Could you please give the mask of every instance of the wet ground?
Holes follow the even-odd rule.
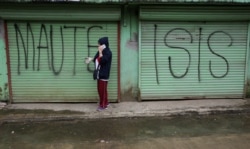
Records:
[[[215,114],[213,115],[190,115],[169,117],[139,118],[100,119],[65,121],[31,122],[19,123],[2,123],[0,126],[0,149],[87,149],[91,148],[98,149],[180,149],[250,149],[250,114]]]

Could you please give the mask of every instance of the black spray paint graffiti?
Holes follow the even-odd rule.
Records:
[[[40,30],[39,44],[37,48],[38,50],[38,64],[37,69],[39,72],[40,68],[40,59],[41,49],[47,49],[47,53],[48,63],[49,70],[51,70],[50,54],[49,49],[49,45],[47,33],[46,28],[44,24],[42,24]],[[44,33],[46,41],[46,45],[44,46],[41,45],[42,37],[43,33]],[[33,58],[33,66],[35,62],[35,55]],[[17,46],[19,46],[18,43]],[[27,46],[28,48],[28,45]]]
[[[200,61],[201,51],[201,40],[202,28],[199,28],[199,38],[198,36],[199,40],[198,55],[198,69],[197,67],[198,71],[198,80],[200,83],[201,79],[200,66],[200,63],[201,59]]]
[[[33,57],[35,57],[35,46],[34,35],[32,31],[31,27],[29,23],[27,23],[27,45],[30,45],[29,44],[29,31],[32,37],[32,43],[33,47],[32,45],[33,49]],[[35,65],[34,62],[35,64],[35,59],[33,59],[33,70],[35,70]],[[28,50],[29,52],[28,48],[30,47],[27,46],[27,58],[28,56]]]
[[[76,37],[77,29],[85,29],[85,27],[81,27],[71,26],[64,26],[65,29],[69,28],[73,28],[74,30],[74,62],[73,73],[75,76],[76,72],[75,68],[76,66]]]
[[[35,70],[36,54],[37,54],[37,71],[40,71],[40,63],[41,51],[42,53],[44,48],[47,51],[48,67],[54,74],[55,75],[59,75],[61,72],[63,67],[64,61],[64,52],[65,54],[64,45],[65,45],[64,40],[63,29],[73,29],[74,31],[74,55],[73,62],[74,60],[73,67],[73,75],[77,74],[76,73],[76,54],[77,56],[76,47],[76,43],[77,39],[76,36],[78,29],[84,29],[87,27],[81,26],[61,26],[60,28],[61,44],[62,45],[61,52],[61,61],[60,66],[58,70],[56,70],[55,65],[55,55],[53,43],[54,43],[54,36],[53,38],[54,32],[52,24],[51,26],[50,24],[49,35],[48,37],[46,26],[42,23],[41,25],[37,49],[37,53],[36,53],[35,42],[35,38],[30,23],[27,23],[27,26],[26,30],[27,36],[26,43],[25,45],[25,40],[18,24],[14,24],[15,31],[16,35],[16,40],[18,56],[18,72],[19,76],[21,74],[20,70],[21,64],[21,49],[23,49],[24,55],[25,65],[25,69],[28,69],[28,64],[29,44],[30,46],[29,41],[32,41],[33,55],[33,61],[32,59],[33,65],[33,71]],[[89,26],[87,30],[88,52],[88,56],[90,56],[90,48],[93,47],[97,47],[97,45],[95,46],[90,45],[90,30],[94,28],[104,29],[103,28],[102,26]],[[91,72],[91,70],[88,65],[87,71]],[[31,34],[31,40],[30,38],[29,34],[30,36]]]
[[[23,47],[25,59],[25,69],[28,69],[28,56],[27,52],[28,53],[25,46],[23,37],[19,28],[16,23],[14,26],[15,27],[16,35],[17,48],[18,52],[18,74],[20,74],[20,53],[19,42],[18,38],[19,40],[18,36],[18,32],[21,39]],[[28,33],[28,30],[27,31]]]
[[[190,51],[186,48],[183,47],[170,45],[168,42],[168,36],[169,36],[176,31],[182,31],[190,37],[190,43],[193,43],[193,37],[191,33],[187,30],[183,28],[175,28],[173,29],[172,29],[165,34],[164,41],[165,45],[170,48],[174,49],[178,49],[183,50],[187,53],[188,57],[187,67],[186,68],[185,72],[181,75],[178,76],[174,73],[171,59],[172,60],[171,56],[168,57],[169,69],[171,75],[175,78],[183,78],[187,75],[190,68],[191,62],[191,55]],[[208,36],[207,43],[209,50],[212,54],[224,60],[226,64],[226,71],[223,75],[219,76],[215,75],[212,70],[212,62],[210,59],[209,64],[209,70],[212,77],[217,78],[222,78],[226,77],[229,72],[229,63],[227,59],[221,55],[217,53],[212,49],[210,41],[212,37],[219,33],[224,34],[228,37],[230,38],[230,42],[228,46],[228,47],[232,46],[233,42],[233,39],[230,34],[227,33],[223,31],[214,31]],[[155,23],[154,28],[154,58],[155,64],[156,80],[157,84],[160,84],[159,80],[158,69],[156,51],[157,49],[156,44],[157,30],[157,26]],[[198,81],[201,82],[201,72],[200,68],[201,56],[201,46],[202,28],[199,28],[198,53],[198,63],[197,67],[198,73]]]
[[[191,55],[189,51],[185,48],[176,46],[172,46],[167,43],[167,36],[171,33],[175,31],[183,31],[187,33],[190,37],[191,41],[189,42],[192,43],[193,41],[193,39],[191,33],[185,29],[180,28],[176,28],[171,30],[165,35],[164,40],[164,42],[166,46],[174,49],[183,49],[187,53],[189,58],[188,65],[187,65],[185,73],[180,76],[175,75],[173,71],[171,62],[171,58],[170,56],[168,57],[169,63],[169,68],[171,75],[175,78],[183,78],[188,72],[191,62]]]
[[[157,26],[155,23],[154,28],[154,58],[155,64],[156,78],[157,84],[159,84],[158,70],[157,60],[156,51],[156,44],[157,30]]]
[[[207,40],[207,44],[211,53],[223,59],[226,63],[226,67],[227,69],[224,75],[218,76],[215,75],[212,70],[211,66],[212,64],[210,63],[212,63],[210,59],[209,63],[209,67],[210,73],[214,78],[223,78],[228,74],[229,70],[229,63],[227,59],[221,55],[217,53],[215,53],[212,49],[210,45],[210,41],[211,37],[218,33],[222,33],[226,35],[230,38],[230,42],[228,46],[228,47],[232,46],[233,42],[233,39],[230,34],[227,33],[223,31],[216,31],[212,33],[211,33],[208,38]]]
[[[50,26],[50,41],[51,45],[50,43],[51,47],[51,61],[52,69],[55,75],[59,75],[62,69],[63,64],[64,60],[64,45],[63,34],[62,27],[60,27],[61,38],[62,44],[62,52],[61,65],[59,70],[57,71],[55,70],[54,61],[54,56],[53,41],[53,28],[51,24]]]

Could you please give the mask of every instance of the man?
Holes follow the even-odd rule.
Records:
[[[108,105],[109,105],[108,98],[107,86],[108,84],[110,73],[112,58],[112,53],[109,47],[109,44],[108,37],[103,37],[98,40],[98,50],[93,60],[97,69],[99,70],[97,73],[97,88],[99,96],[99,100],[100,100],[98,109],[96,110],[101,111],[107,109]]]

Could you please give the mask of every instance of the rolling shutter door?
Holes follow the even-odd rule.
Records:
[[[97,50],[97,41],[101,36],[109,36],[110,48],[113,54],[111,73],[110,79],[108,87],[109,99],[112,101],[116,101],[118,97],[118,74],[117,76],[118,68],[118,28],[118,22],[100,23],[76,22],[28,22],[30,23],[9,21],[8,23],[8,36],[11,74],[12,90],[12,97],[14,102],[90,102],[97,101],[99,98],[97,93],[96,84],[92,77],[92,70],[95,68],[93,63],[88,66],[84,63],[84,58],[88,56],[94,56]]]
[[[120,20],[121,16],[121,10],[119,6],[112,6],[104,5],[106,6],[101,5],[97,6],[97,5],[72,4],[44,4],[28,3],[24,4],[18,3],[16,4],[1,4],[0,9],[0,17],[5,20],[35,20],[40,21],[40,20],[63,21],[116,21]]]
[[[250,11],[248,6],[231,6],[233,5],[228,6],[224,6],[220,5],[216,6],[172,6],[168,5],[170,6],[144,6],[140,7],[140,18],[141,20],[160,21],[158,20],[165,21],[235,21],[250,20]]]
[[[141,50],[140,55],[140,82],[141,100],[163,99],[178,99],[211,98],[242,98],[244,93],[245,66],[246,62],[247,38],[247,22],[163,22],[153,22],[141,21],[141,39],[140,46]]]

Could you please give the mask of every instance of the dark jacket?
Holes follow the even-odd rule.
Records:
[[[105,44],[106,48],[102,51],[102,55],[103,55],[100,61],[100,62],[99,79],[103,79],[108,80],[110,75],[111,64],[112,60],[112,53],[109,47],[109,44],[108,37],[103,37],[99,39],[98,42],[101,45]],[[93,60],[95,62],[96,60],[99,56],[99,52],[98,50]]]

